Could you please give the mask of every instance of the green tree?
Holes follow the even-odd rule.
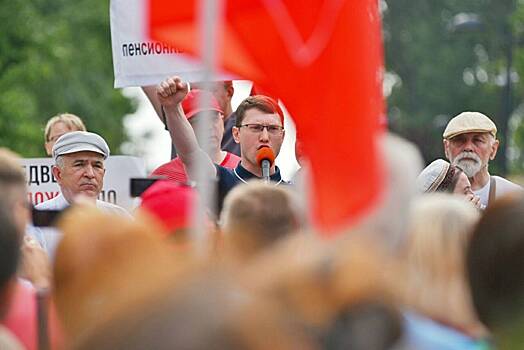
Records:
[[[68,1],[64,0],[0,0],[2,10],[0,14],[0,85],[0,146],[8,147],[24,156],[43,156],[43,127],[47,119],[58,113],[65,112],[75,113],[83,118],[89,130],[102,134],[107,140],[112,150],[116,152],[125,138],[122,121],[124,115],[133,111],[132,103],[113,87],[113,74],[109,28],[109,1],[89,0]]]
[[[508,49],[513,47],[512,37],[514,30],[510,26],[510,21],[516,12],[515,0],[444,0],[440,1],[430,0],[413,1],[405,0],[387,0],[387,8],[384,13],[384,26],[387,70],[394,76],[398,77],[388,100],[388,112],[392,129],[400,133],[420,146],[426,161],[444,156],[442,145],[442,132],[450,118],[462,111],[469,110],[481,111],[493,118],[500,131],[498,135],[503,144],[494,167],[495,172],[505,172],[504,148],[507,144],[505,134],[509,114],[520,104],[520,98],[506,99],[505,85]],[[471,14],[469,24],[458,25],[458,14]],[[521,83],[513,83],[514,96],[520,96]]]

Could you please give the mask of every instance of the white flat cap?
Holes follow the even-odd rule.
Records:
[[[421,193],[425,193],[434,192],[444,180],[448,171],[450,167],[450,163],[442,159],[437,159],[424,168],[417,178],[416,183],[417,191]]]
[[[490,132],[495,138],[497,130],[496,126],[490,118],[483,114],[479,112],[463,112],[450,120],[443,134],[443,139],[449,139],[461,134],[465,133],[476,132]]]
[[[110,155],[110,150],[105,140],[97,134],[83,131],[73,131],[65,134],[58,138],[52,149],[52,155],[55,160],[58,156],[68,154],[85,151],[88,151],[98,153],[102,155],[106,158]]]

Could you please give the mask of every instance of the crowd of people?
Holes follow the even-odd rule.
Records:
[[[443,159],[436,159],[422,170],[422,159],[415,145],[389,133],[378,141],[386,171],[386,189],[378,204],[363,218],[328,241],[310,225],[304,197],[308,175],[307,156],[299,154],[303,167],[296,181],[285,181],[275,163],[285,136],[284,115],[277,101],[261,94],[247,97],[234,112],[230,104],[234,91],[231,82],[189,84],[174,76],[158,84],[143,89],[173,140],[173,159],[151,172],[151,185],[141,193],[139,206],[132,212],[100,199],[110,149],[102,136],[89,131],[78,116],[64,113],[51,118],[45,127],[44,146],[54,162],[52,172],[61,194],[32,208],[27,201],[27,181],[18,156],[6,148],[0,150],[0,349],[333,349],[398,350],[521,349],[524,326],[524,225],[524,190],[517,184],[489,173],[489,162],[495,158],[499,144],[496,125],[481,112],[463,112],[450,120],[443,134]],[[36,212],[58,216],[43,226],[32,219]]]

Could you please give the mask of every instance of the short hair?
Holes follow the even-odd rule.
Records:
[[[278,114],[281,121],[282,125],[284,125],[284,118],[282,110],[278,104],[275,100],[268,96],[262,95],[256,95],[254,96],[250,96],[243,100],[237,108],[235,113],[236,115],[236,122],[235,126],[240,127],[245,117],[245,113],[249,110],[256,109],[262,112],[270,114]]]
[[[300,223],[298,206],[292,192],[283,186],[276,186],[255,180],[235,187],[225,198],[223,210],[221,214],[221,223],[226,239],[230,239],[235,249],[246,250],[245,252],[240,251],[241,254],[248,254],[253,251],[257,251],[270,245],[280,238],[299,229]]]
[[[56,157],[55,161],[55,165],[61,169],[63,169],[64,165],[65,165],[63,155],[60,155]]]
[[[0,198],[2,198],[11,206],[14,196],[15,191],[22,192],[25,194],[26,188],[26,180],[25,173],[19,161],[19,157],[13,152],[5,148],[0,148]]]
[[[524,259],[524,196],[513,194],[498,200],[489,206],[475,228],[468,248],[466,263],[469,281],[474,305],[482,322],[494,331],[511,326],[516,321],[520,321],[524,312]]]
[[[180,265],[168,269],[162,268],[174,264],[172,252],[162,239],[157,227],[152,221],[138,220],[133,221],[128,218],[102,212],[95,207],[78,205],[73,206],[62,214],[57,228],[64,234],[56,249],[53,271],[53,291],[57,314],[63,322],[65,333],[73,339],[79,334],[85,331],[90,325],[117,310],[128,300],[139,300],[153,289],[168,281],[171,275]]]
[[[4,202],[0,202],[0,291],[3,291],[6,287],[11,279],[15,276],[17,270],[21,252],[21,236],[18,230],[13,217],[12,216],[12,210],[6,206]],[[0,301],[1,304],[4,301]]]
[[[461,198],[450,194],[434,193],[422,195],[412,203],[410,220],[406,245],[403,253],[407,275],[403,283],[404,293],[403,297],[406,304],[420,313],[435,319],[450,323],[456,326],[467,328],[480,325],[471,303],[471,297],[465,274],[464,260],[472,229],[480,217],[479,211],[472,205]]]
[[[52,126],[59,122],[63,123],[69,128],[74,131],[86,131],[86,128],[81,118],[76,115],[69,113],[63,113],[54,116],[50,118],[46,124],[44,131],[45,140],[46,142],[50,141],[49,139],[50,133]]]

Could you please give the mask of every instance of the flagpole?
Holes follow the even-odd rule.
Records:
[[[198,22],[201,34],[200,41],[202,66],[203,70],[202,81],[207,84],[215,79],[215,75],[217,63],[218,40],[216,35],[219,31],[218,27],[222,20],[223,0],[200,0],[200,8]],[[209,228],[206,224],[206,212],[207,208],[216,208],[216,182],[208,177],[205,170],[207,165],[204,160],[196,163],[197,182],[200,194],[194,214],[195,225],[194,242],[194,247],[197,255],[204,256],[208,249],[209,238],[207,232]],[[212,147],[209,142],[210,138],[210,129],[205,127],[203,123],[199,123],[196,131],[202,141],[201,148],[207,151]],[[211,102],[208,96],[204,96],[199,102],[200,106],[209,106]],[[203,113],[213,113],[209,111]],[[204,119],[209,119],[204,116]]]

